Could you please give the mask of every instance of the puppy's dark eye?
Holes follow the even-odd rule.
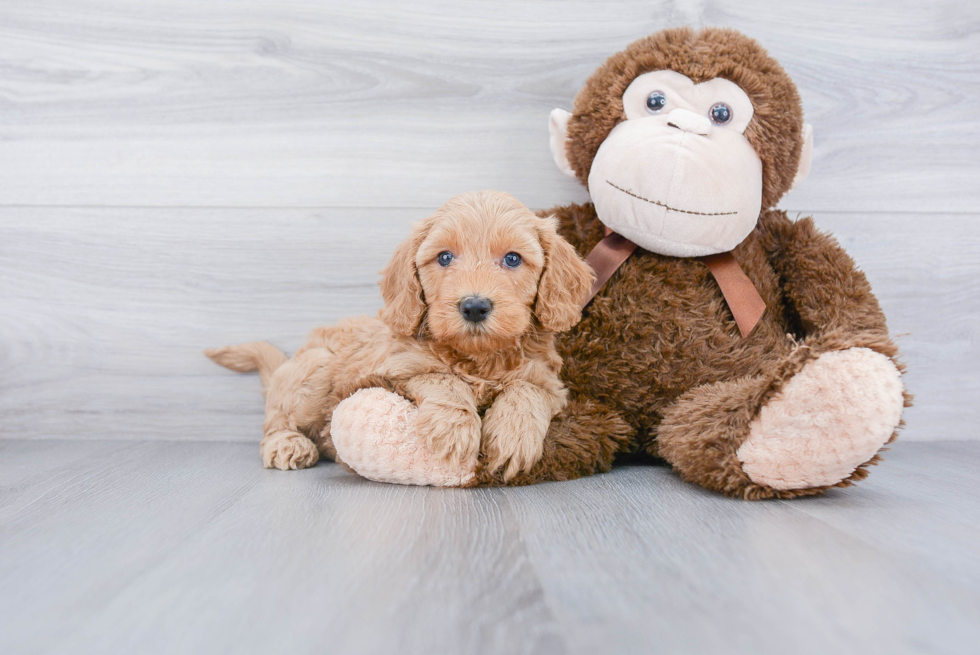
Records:
[[[510,252],[505,255],[503,259],[504,266],[511,268],[515,268],[521,265],[522,259],[520,255],[514,252]]]
[[[437,256],[437,260],[440,266],[445,267],[450,265],[454,259],[454,255],[449,251],[443,251]]]

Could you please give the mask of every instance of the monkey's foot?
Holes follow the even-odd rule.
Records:
[[[331,437],[339,459],[361,476],[375,481],[411,485],[455,487],[466,485],[474,479],[477,460],[475,455],[457,468],[450,468],[430,454],[416,432],[417,407],[403,397],[379,388],[360,389],[340,403],[333,412],[330,429]]]
[[[834,485],[849,477],[859,466],[869,461],[891,438],[900,421],[904,400],[900,373],[888,358],[867,348],[852,348],[847,350],[827,352],[808,364],[786,384],[776,396],[761,408],[751,425],[749,435],[736,453],[744,471],[753,482],[779,490],[802,489]]]

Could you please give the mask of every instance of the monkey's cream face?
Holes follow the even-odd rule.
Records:
[[[679,73],[665,69],[638,76],[624,92],[623,101],[626,119],[614,128],[596,152],[587,182],[598,216],[605,225],[649,251],[672,256],[700,256],[732,250],[754,229],[762,206],[762,162],[743,133],[753,116],[753,106],[747,94],[734,83],[718,77],[698,84]]]

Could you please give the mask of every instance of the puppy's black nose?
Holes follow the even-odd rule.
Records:
[[[463,299],[459,304],[459,309],[465,320],[475,323],[483,322],[491,312],[493,305],[489,298],[471,296]]]

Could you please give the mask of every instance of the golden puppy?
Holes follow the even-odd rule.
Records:
[[[565,406],[567,392],[558,378],[561,361],[553,344],[553,333],[575,325],[593,280],[593,272],[557,232],[554,218],[539,218],[509,194],[487,191],[458,195],[416,226],[382,272],[381,289],[385,304],[378,318],[360,317],[341,321],[337,326],[318,328],[291,360],[268,343],[253,343],[205,351],[216,362],[237,371],[260,370],[266,399],[266,416],[261,451],[265,466],[292,470],[313,465],[320,455],[337,459],[330,437],[330,418],[337,404],[360,387],[383,386],[413,401],[418,407],[417,430],[431,452],[454,467],[482,451],[484,465],[510,478],[538,461],[551,418]]]

